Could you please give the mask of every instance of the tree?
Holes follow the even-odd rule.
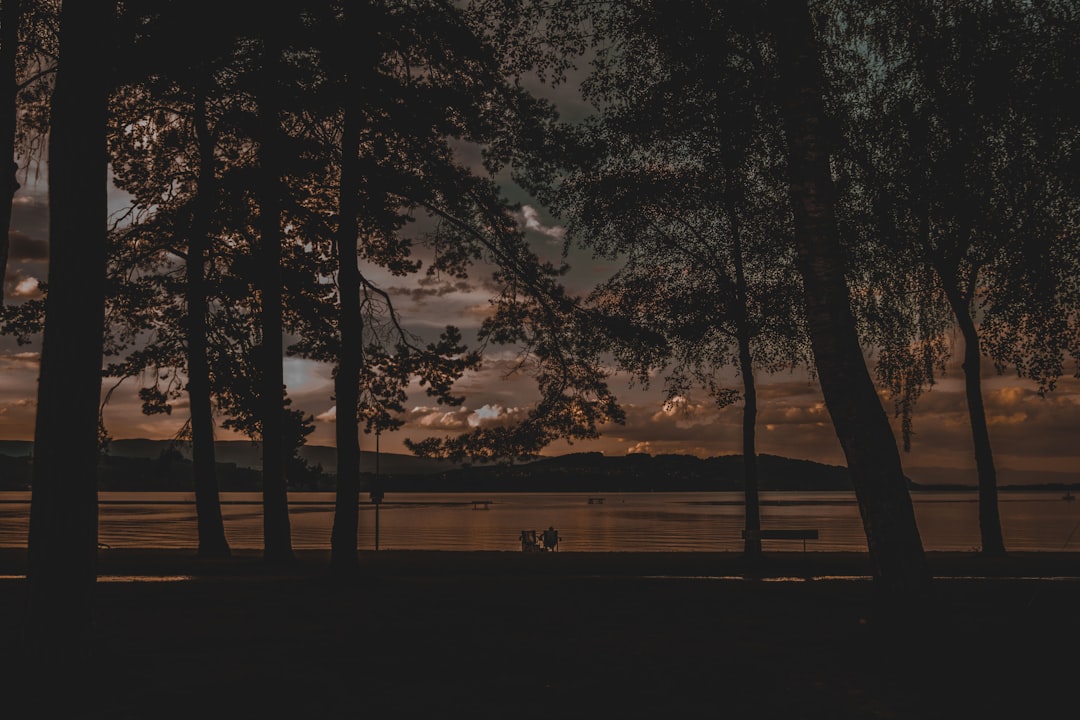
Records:
[[[828,93],[816,31],[806,0],[775,0],[763,6],[726,8],[707,26],[716,32],[716,43],[723,47],[732,32],[743,32],[748,46],[760,48],[768,62],[761,65],[756,79],[781,122],[788,193],[792,209],[796,263],[802,282],[806,315],[816,372],[854,483],[866,533],[876,587],[891,610],[926,594],[930,580],[896,442],[866,365],[851,308],[844,253],[839,241],[826,111]],[[493,25],[491,32],[505,39],[515,61],[560,78],[570,55],[579,54],[642,20],[659,15],[646,3],[581,3],[568,1],[533,3],[525,21]],[[732,53],[705,71],[723,77],[728,63],[740,62],[745,54]],[[645,65],[655,60],[647,55],[634,60]]]
[[[869,232],[877,235],[890,265],[908,268],[909,287],[923,317],[945,316],[960,332],[969,420],[978,475],[980,531],[984,555],[1005,555],[997,498],[997,477],[982,390],[982,355],[989,355],[999,373],[1012,366],[1019,376],[1034,380],[1041,394],[1053,389],[1067,356],[1080,357],[1077,284],[1078,262],[1075,160],[1069,151],[1077,137],[1076,117],[1056,99],[1075,90],[1075,7],[1052,5],[1034,9],[1020,3],[997,3],[985,6],[924,2],[865,17],[864,33],[879,68],[853,96],[860,104],[852,151],[864,176],[859,190],[866,198]],[[884,334],[885,360],[903,354],[903,346],[937,344],[937,357],[946,352],[940,321]],[[912,389],[933,378],[922,361],[905,368],[891,361],[883,375]]]
[[[599,49],[584,92],[599,114],[579,131],[563,128],[565,141],[543,152],[566,159],[553,189],[549,160],[540,165],[543,176],[530,182],[526,168],[524,183],[567,224],[567,237],[621,263],[620,271],[592,293],[601,321],[587,332],[594,338],[607,338],[618,362],[646,385],[652,372],[668,368],[668,397],[684,395],[693,383],[704,387],[720,406],[744,400],[742,441],[746,516],[745,555],[754,560],[761,555],[760,518],[755,441],[757,398],[754,368],[774,371],[809,361],[798,299],[800,284],[794,270],[787,201],[781,180],[782,164],[775,151],[780,139],[776,118],[765,116],[758,54],[731,64],[725,60],[745,38],[734,32],[717,45],[716,9],[694,5],[675,15],[642,9],[640,18]],[[717,382],[716,371],[733,365],[741,376],[741,391]],[[701,74],[701,66],[723,65],[723,73]]]
[[[233,123],[238,94],[226,79],[236,74],[239,16],[218,12],[212,33],[201,27],[200,13],[192,13],[190,4],[128,3],[124,17],[124,84],[112,106],[110,148],[116,184],[132,197],[127,224],[114,233],[109,355],[119,354],[134,342],[141,346],[107,369],[105,375],[122,378],[150,373],[154,381],[139,391],[146,414],[171,413],[171,402],[187,391],[191,413],[181,433],[191,440],[200,556],[227,556],[230,552],[225,535],[216,473],[213,408],[214,391],[224,392],[216,378],[231,375],[221,370],[237,349],[231,340],[247,333],[246,323],[239,323],[220,307],[232,304],[222,299],[217,266],[229,257],[230,214],[222,211],[223,194],[221,182],[226,173],[241,172],[245,154]],[[190,53],[184,43],[197,30],[202,38],[199,53]]]
[[[17,178],[18,165],[14,158],[15,154],[19,73],[19,40],[23,9],[21,0],[4,0],[0,8],[0,70],[3,74],[3,87],[0,104],[0,158],[12,160],[11,174],[4,173],[0,186],[0,305],[4,298],[3,286],[8,263],[9,245],[8,233],[11,219],[11,203],[20,185]]]
[[[339,311],[338,325],[341,343],[335,377],[335,399],[339,410],[336,420],[337,475],[336,502],[331,542],[333,565],[349,572],[356,566],[360,479],[359,423],[356,409],[360,403],[360,379],[363,363],[363,323],[361,311],[361,279],[357,264],[361,181],[359,159],[361,135],[360,77],[370,70],[359,53],[353,51],[345,74],[343,118],[337,228]],[[344,35],[351,35],[359,29],[356,10],[346,5],[343,9]]]
[[[431,256],[425,275],[434,282],[442,275],[465,281],[469,267],[485,257],[501,268],[499,254],[518,251],[522,239],[493,183],[480,178],[457,159],[455,146],[491,144],[504,125],[500,112],[513,117],[521,92],[509,89],[474,30],[456,8],[424,3],[399,3],[366,8],[362,27],[358,10],[344,5],[339,16],[329,17],[322,48],[329,89],[328,105],[340,109],[340,126],[329,124],[340,145],[338,177],[327,180],[339,188],[335,223],[338,328],[327,331],[312,324],[310,335],[292,348],[303,355],[334,362],[338,462],[338,489],[332,542],[334,567],[345,571],[355,565],[359,476],[358,434],[362,421],[364,433],[398,428],[409,383],[414,379],[441,404],[458,405],[464,400],[451,394],[453,382],[479,362],[479,354],[465,348],[459,330],[449,326],[436,341],[425,344],[410,332],[394,307],[392,295],[356,264],[386,270],[398,277],[420,273],[423,260],[413,255],[418,248]],[[310,319],[327,314],[299,303],[300,314]],[[409,230],[418,216],[431,230]],[[496,162],[487,145],[488,162]],[[356,37],[366,38],[357,50]]]
[[[7,276],[10,242],[9,236],[13,199],[20,187],[19,174],[40,160],[47,140],[49,105],[55,69],[58,3],[54,0],[27,3],[22,0],[5,0],[0,6],[0,71],[3,77],[0,93],[0,158],[11,158],[11,173],[0,180],[0,229],[0,307],[4,302],[3,286]],[[29,322],[31,332],[40,332],[40,314],[36,302],[27,307],[4,313],[10,331],[20,334]]]
[[[53,98],[49,145],[49,190],[50,224],[49,289],[42,347],[35,440],[28,567],[31,642],[48,659],[61,659],[66,650],[84,638],[92,620],[96,576],[97,522],[98,406],[101,384],[105,284],[107,158],[105,148],[105,126],[111,74],[110,52],[115,3],[106,0],[63,3],[60,30],[60,59]]]
[[[829,164],[825,80],[818,43],[806,0],[777,0],[769,6],[777,64],[776,90],[786,137],[790,196],[794,220],[798,268],[803,280],[808,328],[824,399],[851,472],[874,570],[874,580],[887,612],[899,611],[907,602],[921,602],[929,589],[930,579],[896,441],[866,365],[851,306],[844,256],[839,240],[835,203],[836,192]]]
[[[196,93],[193,123],[199,154],[197,197],[193,209],[185,271],[186,276],[188,393],[190,404],[190,427],[199,539],[199,555],[209,557],[229,556],[230,551],[225,534],[217,482],[213,424],[211,371],[208,353],[208,285],[206,279],[206,258],[210,244],[212,215],[216,198],[216,167],[215,146],[207,119],[207,98],[205,93]]]

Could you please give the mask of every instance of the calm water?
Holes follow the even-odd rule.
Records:
[[[388,494],[379,511],[379,545],[380,549],[518,550],[520,530],[554,527],[560,532],[560,551],[740,551],[743,511],[740,493],[637,493],[593,495],[570,493],[518,493],[470,495],[444,494]],[[113,547],[192,548],[197,546],[195,510],[191,493],[101,493],[99,541]],[[847,492],[763,493],[762,522],[765,528],[817,528],[820,540],[806,542],[807,551],[864,551],[867,546],[854,496]],[[1000,510],[1007,549],[1017,551],[1080,551],[1080,502],[1066,502],[1058,492],[1002,493]],[[925,549],[965,551],[979,549],[977,506],[975,493],[914,493],[915,510]],[[328,549],[333,515],[333,493],[295,493],[290,495],[292,539],[295,549]],[[259,493],[223,493],[223,509],[228,539],[234,549],[262,548],[262,519]],[[25,547],[30,493],[0,493],[0,547]],[[359,541],[362,550],[375,547],[375,508],[366,502],[361,506]],[[802,549],[802,541],[766,541],[767,550]],[[474,500],[491,503],[476,506]]]

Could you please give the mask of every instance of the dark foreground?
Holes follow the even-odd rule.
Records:
[[[737,555],[365,552],[359,577],[347,585],[330,580],[324,553],[304,554],[292,567],[267,568],[255,554],[207,563],[182,552],[108,551],[102,555],[93,648],[80,671],[57,676],[46,697],[55,703],[41,717],[72,718],[548,718],[1036,718],[1067,717],[1077,710],[1076,681],[1080,663],[1080,556],[1036,553],[992,562],[966,554],[933,556],[936,614],[898,635],[883,633],[872,611],[872,584],[865,578],[865,556],[773,553],[758,577],[745,578]],[[21,642],[25,581],[0,579],[0,717],[24,718],[46,702],[30,687]],[[20,551],[0,551],[0,574],[19,574],[24,568]],[[147,577],[189,575],[187,581],[149,582]],[[143,576],[143,581],[118,581],[117,576]]]

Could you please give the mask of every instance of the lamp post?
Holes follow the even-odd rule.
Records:
[[[372,489],[370,493],[370,498],[375,508],[375,550],[379,551],[379,510],[383,497],[383,493],[380,485],[379,476],[379,442],[380,430],[377,426],[375,431],[376,443],[375,476]]]

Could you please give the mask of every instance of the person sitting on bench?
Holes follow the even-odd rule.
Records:
[[[523,552],[534,551],[538,550],[538,544],[535,530],[522,530],[520,535],[521,549]]]
[[[553,551],[557,548],[559,540],[558,533],[553,527],[549,526],[549,528],[543,532],[543,543],[546,551]]]

